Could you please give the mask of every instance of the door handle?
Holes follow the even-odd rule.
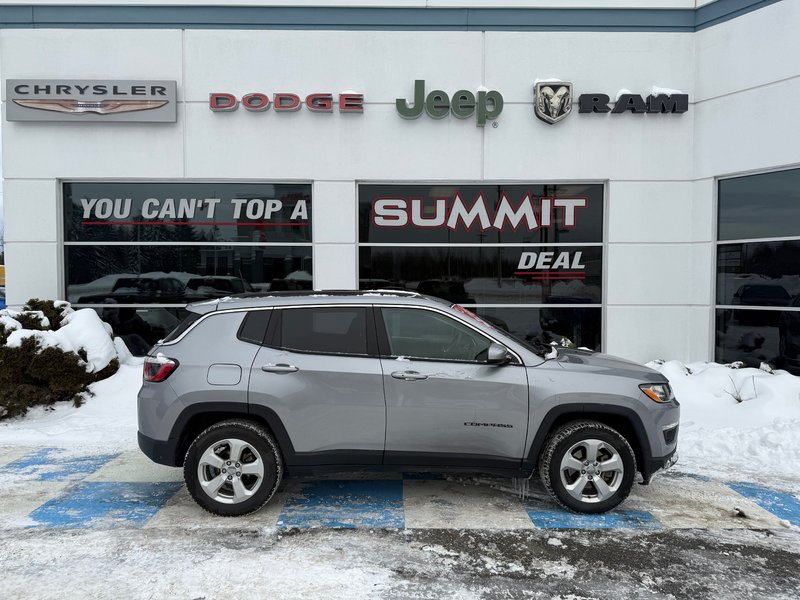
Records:
[[[415,371],[407,370],[405,371],[396,371],[391,373],[391,376],[396,379],[402,379],[408,381],[426,380],[429,376]]]
[[[277,364],[268,364],[261,367],[262,371],[272,373],[282,374],[291,373],[299,371],[299,368],[295,366],[283,363]]]

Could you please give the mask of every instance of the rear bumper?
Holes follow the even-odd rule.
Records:
[[[180,462],[177,459],[177,452],[178,440],[174,439],[169,439],[165,441],[151,438],[144,435],[138,431],[138,444],[143,453],[153,461],[160,464],[176,467],[181,466]]]

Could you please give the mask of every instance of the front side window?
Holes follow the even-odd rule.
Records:
[[[398,308],[383,308],[382,313],[388,339],[391,356],[453,361],[485,361],[491,340],[459,322],[447,316],[427,310]]]
[[[361,307],[305,308],[283,309],[280,331],[280,346],[289,350],[301,352],[336,354],[367,355],[366,308]]]

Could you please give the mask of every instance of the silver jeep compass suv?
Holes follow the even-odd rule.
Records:
[[[594,514],[614,508],[628,496],[638,471],[647,484],[653,473],[674,463],[680,409],[665,378],[653,370],[626,360],[587,351],[535,347],[493,326],[462,307],[413,293],[375,290],[371,292],[302,292],[222,299],[188,306],[190,316],[151,351],[144,365],[144,382],[138,397],[139,446],[156,463],[183,467],[188,490],[200,506],[218,515],[241,515],[257,510],[272,498],[283,476],[361,470],[471,470],[528,478],[537,473],[554,499],[568,509]]]

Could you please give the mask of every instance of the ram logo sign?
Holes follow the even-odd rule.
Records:
[[[572,84],[565,82],[538,82],[534,84],[534,111],[537,117],[546,123],[553,124],[563,119],[570,114],[572,107]]]

